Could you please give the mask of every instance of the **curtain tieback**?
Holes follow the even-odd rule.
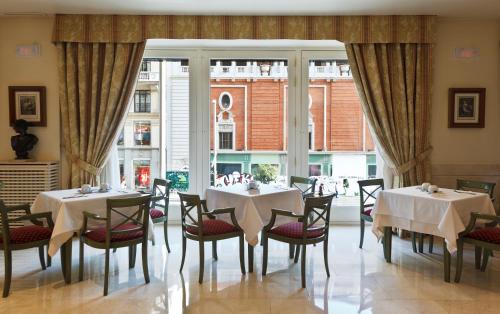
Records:
[[[413,159],[398,167],[392,169],[395,175],[399,176],[409,171],[413,168],[419,163],[426,159],[430,154],[432,150],[432,147],[430,147],[418,155]]]
[[[95,176],[99,176],[103,169],[102,167],[100,168],[93,165],[81,159],[77,156],[68,151],[63,145],[63,148],[65,152],[65,154],[70,161],[76,164],[81,169]]]

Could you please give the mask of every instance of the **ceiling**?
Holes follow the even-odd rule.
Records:
[[[0,0],[0,14],[19,15],[65,13],[98,14],[213,14],[240,15],[393,15],[418,15],[423,14],[453,17],[477,17],[500,18],[500,0],[247,0],[243,1],[233,0]]]

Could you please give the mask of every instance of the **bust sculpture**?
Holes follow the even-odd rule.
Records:
[[[22,160],[25,159],[29,159],[28,152],[33,149],[33,147],[38,143],[38,139],[35,135],[27,133],[28,126],[28,122],[23,119],[19,119],[14,122],[13,128],[18,135],[12,136],[11,139],[11,148],[15,151],[16,155],[16,159]]]

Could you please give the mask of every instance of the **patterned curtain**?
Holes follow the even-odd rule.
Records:
[[[353,76],[369,126],[381,152],[383,158],[395,175],[393,183],[393,187],[400,187],[419,184],[430,179],[430,167],[428,159],[431,148],[429,143],[431,78],[431,44],[401,43],[382,44],[346,44],[347,53]]]
[[[60,101],[64,152],[69,161],[70,187],[78,187],[86,183],[95,185],[97,177],[101,172],[112,145],[122,125],[126,115],[145,47],[145,43],[91,43],[57,42],[59,75],[59,103]]]

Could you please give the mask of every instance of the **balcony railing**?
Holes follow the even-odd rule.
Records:
[[[153,72],[145,71],[141,71],[139,74],[139,81],[147,81],[151,82],[155,81],[159,81],[159,72]]]

